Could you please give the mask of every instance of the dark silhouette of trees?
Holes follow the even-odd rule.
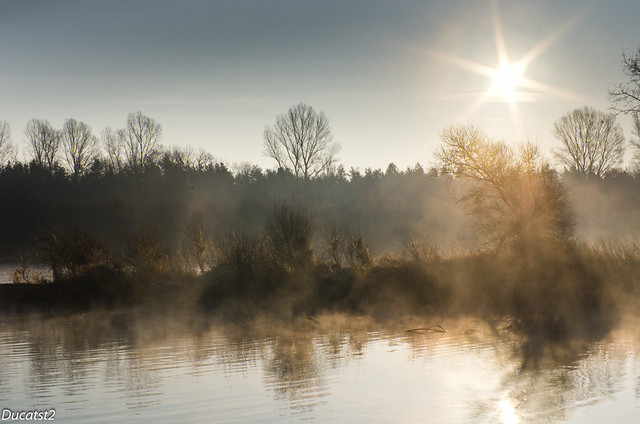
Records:
[[[61,144],[65,159],[66,168],[73,178],[77,179],[87,171],[99,154],[98,139],[93,135],[90,127],[86,124],[73,119],[67,119],[64,123],[61,132]]]
[[[623,130],[616,120],[615,113],[607,114],[586,106],[582,108],[573,110],[564,115],[554,123],[553,135],[563,143],[562,147],[554,152],[555,157],[570,170],[574,170],[589,175],[603,176],[622,163],[625,150]]]
[[[159,159],[162,153],[162,148],[160,141],[162,134],[162,126],[151,118],[139,111],[129,114],[125,128],[117,130],[107,127],[101,132],[101,142],[106,153],[107,165],[111,173],[118,173],[126,170],[138,175],[142,174],[145,170]]]
[[[340,149],[339,144],[334,142],[328,119],[322,112],[318,113],[311,106],[301,103],[291,107],[285,114],[277,116],[275,126],[265,128],[264,134],[266,154],[277,162],[279,168],[285,169],[293,174],[298,178],[310,179],[331,171],[337,160],[337,155]]]
[[[515,150],[500,142],[491,141],[483,132],[471,126],[461,127],[452,126],[444,130],[441,135],[443,146],[435,153],[443,172],[451,173],[460,184],[462,194],[458,201],[466,206],[475,223],[475,228],[482,243],[491,248],[499,249],[514,242],[524,244],[545,238],[565,241],[573,237],[574,217],[566,192],[556,174],[541,157],[536,146],[525,144]]]
[[[640,47],[637,52],[628,57],[624,52],[622,56],[621,66],[624,74],[629,78],[629,82],[616,84],[613,89],[609,90],[609,97],[613,104],[611,109],[617,112],[627,114],[636,113],[640,113]]]
[[[0,167],[2,167],[9,163],[15,159],[15,148],[12,143],[11,138],[11,130],[9,124],[5,121],[0,121]]]
[[[101,139],[104,150],[106,152],[107,166],[112,173],[119,173],[124,169],[125,161],[124,147],[122,142],[123,136],[109,126],[103,129],[101,135]]]
[[[162,136],[162,129],[161,125],[151,118],[139,112],[128,114],[127,123],[125,129],[118,131],[118,141],[123,149],[126,165],[131,171],[137,174],[141,173],[144,169],[155,161],[160,153],[161,149],[160,140]]]
[[[60,136],[59,132],[55,130],[47,120],[33,119],[26,124],[25,132],[27,147],[36,166],[46,169],[53,169],[56,162],[57,153],[60,145]]]
[[[151,118],[142,114],[139,110],[137,113],[129,113],[126,127],[122,133],[124,138],[125,154],[129,168],[135,172],[139,172],[156,159],[160,151],[160,139],[162,135],[162,130],[161,125]]]

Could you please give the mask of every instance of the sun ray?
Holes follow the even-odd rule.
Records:
[[[565,22],[565,23],[542,40],[521,58],[519,62],[520,62],[525,66],[532,62],[552,45],[564,36],[567,32],[587,15],[589,11],[593,8],[593,3],[592,5],[588,5],[579,11]]]
[[[484,91],[478,96],[476,98],[463,113],[459,116],[457,120],[462,121],[466,121],[469,117],[474,115],[477,110],[484,104],[490,100],[491,93],[488,91]]]
[[[508,58],[506,45],[504,37],[500,18],[498,5],[496,0],[492,0],[490,1],[492,16],[492,22],[494,35],[494,39],[496,46],[498,57],[498,63],[501,65],[508,62]]]
[[[529,89],[534,90],[539,94],[548,94],[554,97],[560,98],[564,100],[575,101],[586,101],[585,97],[576,93],[567,90],[563,90],[559,88],[546,84],[527,78],[523,76],[521,82],[521,86]]]
[[[523,131],[518,102],[533,102],[550,97],[568,100],[584,100],[584,96],[528,78],[525,74],[528,66],[551,46],[559,40],[591,10],[591,6],[585,7],[566,21],[557,29],[545,37],[516,62],[510,62],[499,10],[498,0],[489,0],[492,20],[493,33],[497,56],[497,66],[493,67],[472,61],[465,58],[434,51],[427,51],[428,55],[440,61],[487,77],[491,79],[491,83],[484,92],[474,94],[474,100],[462,114],[465,119],[472,115],[484,104],[494,102],[507,103],[518,134],[522,135]]]
[[[427,54],[443,62],[451,64],[460,68],[464,69],[480,74],[491,77],[495,71],[495,68],[487,66],[456,56],[446,54],[435,51],[428,51]]]

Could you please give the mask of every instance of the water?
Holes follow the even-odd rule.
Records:
[[[0,263],[0,284],[8,284],[14,282],[14,275],[15,271],[19,268],[19,264],[9,263],[11,264],[4,263]],[[50,279],[52,278],[52,274],[51,269],[43,265],[31,265],[28,273],[31,278],[38,276]]]
[[[0,321],[0,407],[14,410],[56,410],[55,421],[65,423],[199,423],[206,422],[241,423],[314,421],[318,422],[443,423],[630,423],[640,421],[640,344],[625,337],[588,346],[568,354],[540,360],[535,367],[526,366],[517,342],[507,337],[496,337],[479,323],[473,323],[474,333],[446,322],[447,333],[408,333],[400,328],[374,330],[372,325],[342,325],[342,330],[332,331],[333,319],[280,326],[271,325],[238,327],[216,325],[197,319],[181,321],[121,313],[91,314],[62,317],[12,317]]]
[[[0,263],[0,284],[5,284],[14,282],[13,281],[13,274],[15,271],[17,267],[15,264],[4,264]]]

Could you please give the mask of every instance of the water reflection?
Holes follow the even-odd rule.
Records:
[[[396,329],[380,331],[338,328],[332,332],[311,322],[288,326],[235,327],[190,320],[180,321],[120,313],[110,313],[51,318],[13,318],[0,324],[0,399],[3,406],[18,409],[57,407],[68,422],[81,422],[89,417],[106,422],[133,415],[150,422],[207,421],[213,415],[226,422],[252,422],[259,418],[278,421],[293,419],[344,420],[391,422],[420,421],[438,422],[557,423],[570,421],[583,410],[612,402],[629,392],[636,403],[640,395],[640,358],[637,342],[595,343],[566,355],[550,355],[538,358],[535,367],[523,366],[522,346],[513,338],[494,335],[488,328],[442,333],[415,334]],[[636,404],[625,405],[634,412]]]

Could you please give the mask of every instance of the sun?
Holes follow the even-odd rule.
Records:
[[[491,94],[496,97],[501,98],[509,102],[515,101],[517,96],[517,88],[522,86],[525,84],[524,71],[524,65],[520,63],[512,64],[505,61],[499,67],[491,71],[493,80],[493,84],[490,90]]]
[[[488,103],[503,103],[507,105],[518,134],[523,135],[522,121],[520,117],[519,104],[543,101],[547,99],[561,99],[573,101],[584,101],[583,97],[575,93],[534,80],[526,75],[534,61],[559,39],[587,14],[591,7],[586,7],[578,11],[554,31],[548,34],[515,62],[510,61],[507,49],[507,39],[503,33],[499,13],[498,0],[489,0],[493,26],[493,33],[497,56],[497,66],[493,67],[489,65],[475,62],[467,58],[431,50],[427,50],[428,55],[435,59],[486,77],[489,81],[485,89],[480,91],[474,90],[468,93],[461,93],[455,98],[464,98],[468,95],[470,100],[466,109],[461,112],[460,120],[466,120],[476,112],[479,108]]]

